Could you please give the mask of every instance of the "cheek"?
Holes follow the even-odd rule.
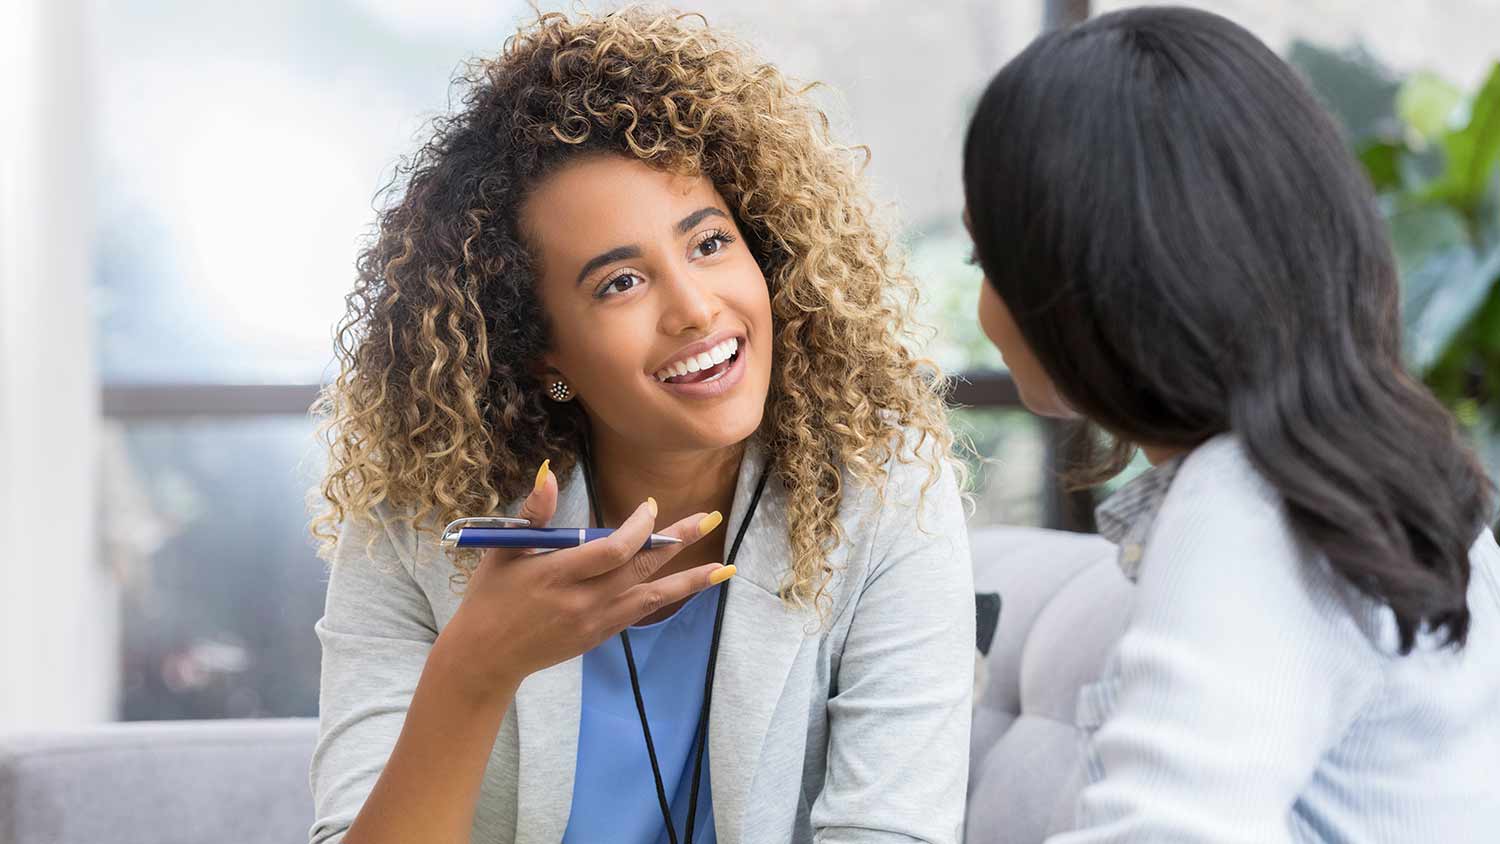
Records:
[[[747,255],[744,265],[738,268],[737,277],[725,294],[725,304],[747,324],[747,328],[753,333],[759,349],[768,355],[772,344],[772,316],[769,286],[758,265]]]
[[[1058,418],[1072,418],[1076,415],[1061,398],[1052,381],[1030,350],[1003,301],[988,283],[984,281],[978,308],[980,322],[985,334],[999,349],[1009,369],[1023,404],[1033,413],[1043,416]]]
[[[619,392],[635,382],[627,376],[639,373],[640,362],[646,359],[646,345],[649,341],[649,325],[643,329],[631,320],[621,318],[625,313],[607,315],[603,318],[588,313],[587,309],[570,302],[557,307],[543,305],[551,324],[550,349],[545,357],[547,363],[561,371],[573,383],[580,394],[598,398]]]
[[[1017,350],[1017,329],[1004,303],[987,281],[982,281],[977,311],[979,322],[985,334],[1007,360],[1008,365],[1014,365],[1010,360]]]

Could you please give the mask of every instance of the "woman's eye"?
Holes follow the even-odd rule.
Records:
[[[640,278],[632,273],[625,273],[616,276],[605,282],[596,294],[598,298],[602,298],[627,292],[639,284]]]
[[[698,243],[694,251],[702,257],[710,256],[721,251],[728,245],[733,242],[733,237],[724,232],[714,232]]]

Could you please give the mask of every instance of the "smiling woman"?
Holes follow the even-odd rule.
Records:
[[[599,457],[623,447],[622,437],[654,451],[714,448],[742,442],[759,428],[770,381],[773,343],[771,308],[766,280],[718,190],[709,179],[662,172],[637,159],[597,153],[563,167],[538,186],[522,209],[522,225],[541,259],[537,289],[553,329],[553,345],[542,357],[548,377],[562,377],[579,395],[589,413]],[[595,244],[617,244],[594,253]],[[648,428],[632,421],[650,419]]]
[[[956,464],[937,372],[909,352],[914,285],[888,250],[858,175],[862,157],[828,138],[824,117],[776,71],[727,38],[688,19],[630,10],[598,19],[545,15],[465,76],[464,104],[398,174],[398,199],[382,213],[338,336],[342,373],[324,396],[330,459],[315,529],[334,563],[323,620],[322,734],[313,763],[317,842],[349,841],[750,842],[957,840],[965,791],[974,633],[973,591]],[[498,549],[449,557],[437,540],[445,521],[503,513],[539,526],[615,528],[603,538],[543,555]],[[678,542],[642,548],[651,532]]]
[[[332,463],[323,491],[332,506],[313,525],[327,552],[344,517],[367,518],[376,500],[411,506],[405,517],[418,526],[491,510],[524,494],[536,466],[546,458],[564,476],[576,466],[584,423],[610,424],[545,400],[545,372],[535,366],[551,343],[597,328],[544,311],[565,251],[589,251],[571,267],[570,282],[586,272],[588,259],[607,258],[615,273],[632,241],[610,240],[610,227],[632,233],[644,218],[632,188],[650,178],[679,177],[666,191],[695,188],[725,218],[739,265],[752,262],[777,320],[777,338],[762,336],[767,440],[791,495],[792,597],[811,601],[829,574],[822,557],[834,538],[842,469],[877,484],[902,428],[915,428],[945,455],[951,442],[938,384],[910,353],[914,286],[887,253],[888,233],[877,226],[859,172],[863,154],[829,140],[818,112],[774,68],[753,63],[720,35],[679,21],[615,15],[574,28],[553,14],[519,34],[502,60],[469,66],[465,110],[439,121],[437,135],[395,174],[404,195],[384,213],[380,237],[360,256],[360,276],[338,339],[343,372],[325,398]],[[639,45],[591,41],[605,32],[644,26]],[[607,198],[589,177],[620,172]],[[614,350],[588,358],[594,368],[620,354]],[[603,380],[578,368],[567,370],[572,378]],[[568,196],[587,188],[593,202]],[[660,50],[657,61],[633,51]],[[781,342],[772,372],[770,349]]]

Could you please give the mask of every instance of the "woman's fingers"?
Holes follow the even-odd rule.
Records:
[[[556,478],[550,470],[550,460],[544,460],[537,472],[532,490],[524,501],[518,516],[527,519],[534,528],[546,527],[555,514],[558,495],[558,487]],[[525,554],[526,550],[491,548],[483,552],[481,565],[495,563],[516,558]]]
[[[575,549],[569,549],[556,555],[557,564],[566,567],[576,581],[587,581],[613,571],[629,562],[638,554],[653,531],[657,506],[654,499],[647,498],[609,537],[589,542]]]
[[[648,580],[657,570],[684,550],[715,530],[722,521],[721,515],[717,511],[707,514],[700,513],[682,520],[657,533],[681,539],[681,543],[668,545],[648,550],[638,551],[627,563],[601,575],[599,579],[610,594],[617,594]]]
[[[640,583],[624,591],[611,600],[603,612],[609,635],[613,635],[650,614],[687,598],[711,586],[729,579],[735,574],[735,567],[714,563],[666,576],[654,581]]]

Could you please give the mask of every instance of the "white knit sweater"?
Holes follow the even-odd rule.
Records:
[[[1355,591],[1292,533],[1279,495],[1252,466],[1237,439],[1226,434],[1136,480],[1101,509],[1101,529],[1121,544],[1121,565],[1138,579],[1137,608],[1100,681],[1081,691],[1078,716],[1088,738],[1088,785],[1079,798],[1077,831],[1050,838],[1050,844],[1139,841],[1164,842],[1500,842],[1500,552],[1489,529],[1472,545],[1469,644],[1459,651],[1434,647],[1429,636],[1410,656],[1398,656],[1394,615]]]

